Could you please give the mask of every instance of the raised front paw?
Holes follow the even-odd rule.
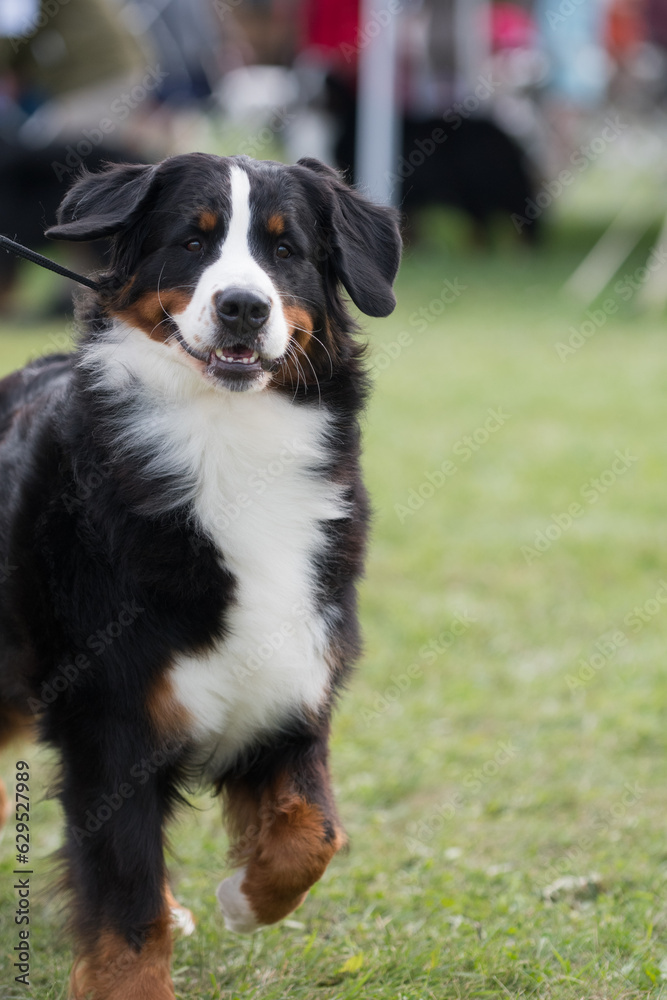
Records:
[[[216,894],[225,923],[227,929],[236,933],[251,933],[258,928],[259,923],[241,886],[246,874],[244,867],[230,877],[226,878],[219,884]]]

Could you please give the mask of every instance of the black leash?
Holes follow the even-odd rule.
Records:
[[[69,278],[94,290],[99,290],[100,287],[98,283],[86,277],[80,275],[60,265],[46,257],[27,248],[3,235],[0,235],[0,246],[6,250],[33,263],[37,264],[63,276]]]

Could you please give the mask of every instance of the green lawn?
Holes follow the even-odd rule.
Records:
[[[409,250],[398,286],[399,309],[390,320],[368,323],[377,376],[366,428],[366,470],[377,513],[362,606],[367,652],[334,723],[333,766],[341,812],[352,841],[292,920],[245,940],[226,933],[216,909],[214,890],[224,871],[225,843],[216,802],[205,796],[172,829],[175,893],[199,918],[195,937],[176,943],[174,965],[178,996],[189,999],[418,1000],[512,996],[588,1000],[667,996],[667,533],[667,332],[664,317],[638,314],[634,297],[576,352],[561,360],[556,350],[587,317],[559,291],[600,230],[572,209],[539,255],[505,245],[489,256],[455,250],[453,230],[428,234],[418,252]],[[47,753],[24,747],[34,773],[32,990],[12,985],[14,829],[10,826],[0,850],[0,997],[63,998],[70,957],[57,935],[61,920],[47,893],[49,854],[59,843],[59,815],[53,802],[40,799],[50,773]],[[49,348],[56,326],[0,336],[0,366],[7,371],[33,352]],[[544,895],[563,874],[587,878],[586,888]],[[644,241],[623,274],[643,263],[651,243]],[[6,776],[18,754],[13,750],[0,758]]]

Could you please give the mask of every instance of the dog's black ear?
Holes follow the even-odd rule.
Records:
[[[112,236],[129,227],[149,195],[157,174],[158,167],[147,165],[113,164],[100,173],[86,173],[75,182],[63,199],[57,213],[58,224],[49,228],[44,235],[51,239],[86,241]]]
[[[399,215],[394,209],[376,205],[345,184],[337,172],[316,159],[305,158],[299,160],[296,168],[302,181],[311,189],[311,197],[320,199],[320,205],[324,210],[325,240],[336,275],[357,307],[366,315],[378,317],[388,316],[397,304],[392,288],[401,259],[402,242],[398,225]]]

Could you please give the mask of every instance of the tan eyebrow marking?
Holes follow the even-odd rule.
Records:
[[[272,235],[279,236],[285,231],[285,219],[281,214],[277,213],[270,216],[267,222],[267,229]]]
[[[216,213],[210,210],[203,210],[200,215],[198,222],[200,229],[206,232],[212,231],[218,223],[218,217]]]

